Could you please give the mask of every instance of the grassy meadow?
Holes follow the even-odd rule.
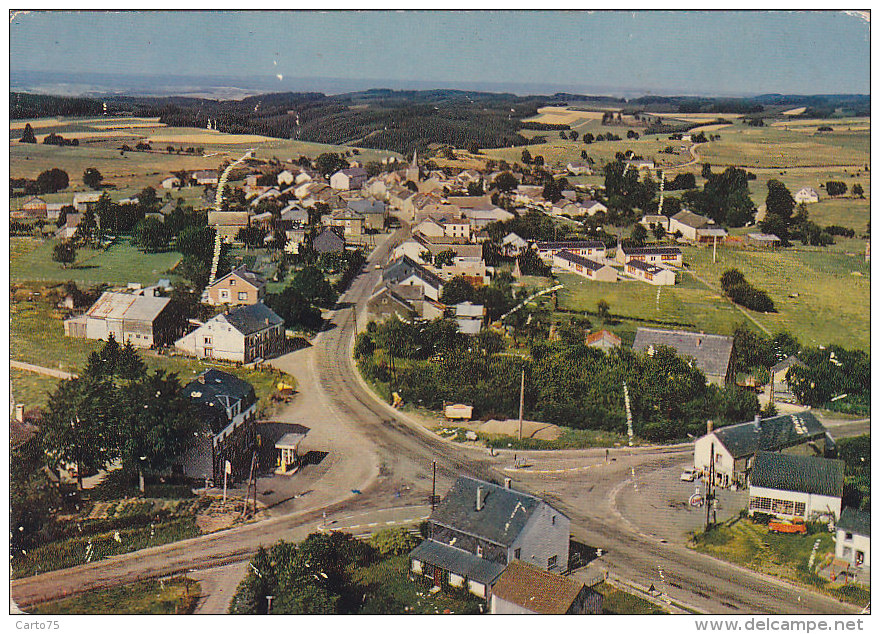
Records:
[[[181,578],[174,578],[165,580],[151,580],[91,590],[70,598],[41,604],[29,609],[29,613],[40,615],[75,614],[89,615],[126,614],[191,614],[200,595],[200,585],[196,582]]]

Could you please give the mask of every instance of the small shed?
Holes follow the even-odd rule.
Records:
[[[279,451],[279,465],[275,472],[282,474],[286,473],[289,467],[298,465],[299,461],[299,457],[298,452],[300,444],[306,437],[306,433],[296,433],[292,432],[284,435],[274,443],[275,449]]]

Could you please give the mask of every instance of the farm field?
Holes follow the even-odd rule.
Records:
[[[713,265],[711,248],[688,248],[683,258],[689,268],[720,291],[720,275],[729,268],[738,268],[753,285],[768,292],[779,312],[767,314],[749,313],[771,332],[787,330],[804,344],[809,346],[837,344],[870,352],[870,263],[864,262],[863,251],[848,255],[841,250],[797,246],[793,248],[770,251],[718,248],[718,262]]]
[[[72,268],[63,268],[61,264],[52,261],[53,240],[39,240],[28,238],[10,238],[10,277],[12,281],[31,281],[64,282],[71,280],[81,285],[108,284],[126,284],[130,282],[145,284],[154,283],[161,277],[167,276],[169,271],[180,259],[180,254],[172,251],[154,254],[143,253],[129,243],[128,239],[121,238],[106,250],[81,249],[77,253],[77,260]]]

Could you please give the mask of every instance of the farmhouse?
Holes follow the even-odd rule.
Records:
[[[284,325],[283,320],[264,304],[258,303],[226,311],[214,317],[177,341],[175,345],[181,351],[200,358],[213,358],[242,363],[249,363],[256,360],[272,357],[283,350],[285,339]]]
[[[682,236],[688,240],[696,243],[699,239],[698,230],[709,228],[715,223],[710,219],[691,212],[686,210],[682,210],[669,219],[668,232],[674,234],[681,231]]]
[[[781,244],[781,239],[774,234],[758,233],[749,233],[746,237],[745,243],[751,246],[762,248],[770,248],[779,247]]]
[[[598,261],[572,253],[563,249],[553,255],[553,267],[557,269],[573,272],[589,280],[605,282],[616,282],[618,278],[617,270],[612,267]]]
[[[561,573],[568,571],[570,519],[539,498],[511,489],[509,479],[504,487],[467,477],[459,477],[428,520],[429,537],[410,553],[412,574],[428,577],[437,586],[447,583],[452,586],[464,588],[480,597],[488,598],[490,589],[508,565],[515,560],[531,564],[542,570]]]
[[[288,223],[291,228],[295,226],[298,227],[307,225],[309,218],[307,210],[295,202],[292,202],[280,211],[280,219],[282,223]]]
[[[216,170],[197,170],[192,173],[191,178],[199,185],[217,185],[219,180],[218,173]]]
[[[491,614],[600,614],[603,600],[603,596],[572,577],[567,577],[542,570],[532,565],[515,560],[510,563],[491,589],[489,605]]]
[[[563,250],[575,255],[586,257],[598,260],[606,258],[606,248],[604,243],[600,241],[551,241],[549,242],[536,242],[535,247],[540,258],[546,263],[552,263],[555,255]]]
[[[194,478],[210,479],[217,483],[223,480],[225,461],[230,461],[232,468],[232,481],[244,479],[248,476],[252,453],[256,438],[255,431],[256,404],[257,400],[253,386],[231,374],[212,368],[203,373],[183,388],[183,396],[190,399],[196,409],[201,428],[180,460],[180,467],[184,475]]]
[[[847,507],[844,508],[836,525],[835,556],[839,559],[847,562],[861,571],[867,577],[870,572],[870,537],[871,531],[870,512]]]
[[[668,268],[663,267],[648,263],[638,259],[631,259],[625,266],[625,270],[626,274],[634,278],[652,285],[674,285],[676,281],[676,276],[674,271]]]
[[[368,173],[363,168],[357,167],[351,167],[340,170],[332,175],[330,179],[330,187],[336,190],[353,190],[360,189],[369,177]]]
[[[41,216],[46,218],[47,206],[46,201],[38,197],[33,197],[22,204],[21,209],[24,211],[28,212],[28,215],[36,217]]]
[[[265,283],[258,274],[250,271],[244,266],[240,266],[207,287],[208,304],[216,306],[226,304],[233,306],[255,304],[262,300],[265,294]]]
[[[639,327],[633,345],[633,351],[653,354],[658,346],[667,346],[673,348],[679,356],[693,358],[697,368],[704,373],[709,383],[723,385],[729,378],[730,361],[733,345],[733,338],[728,336],[680,331],[672,331]]]
[[[666,266],[682,266],[683,258],[681,249],[677,247],[630,247],[621,245],[618,249],[616,255],[617,261],[622,264],[626,264],[632,260],[639,260],[650,264]]]
[[[844,461],[818,457],[758,451],[755,456],[749,479],[749,514],[760,513],[770,514],[783,519],[801,518],[807,520],[832,521],[840,516],[844,479]]]
[[[181,333],[183,325],[181,318],[169,298],[106,291],[85,314],[64,321],[64,333],[68,337],[107,340],[111,336],[121,343],[128,343],[141,348],[168,345]]]
[[[607,352],[621,345],[621,338],[605,329],[602,329],[586,336],[585,343],[588,347],[593,347],[601,349]]]
[[[279,186],[288,185],[294,184],[295,180],[295,173],[287,169],[285,169],[278,173],[276,177],[276,181]]]
[[[91,206],[98,202],[102,194],[101,192],[87,192],[83,193],[78,193],[73,196],[73,206],[77,212],[85,212]]]
[[[363,215],[350,209],[334,211],[329,218],[329,226],[341,228],[344,236],[359,236],[363,234],[364,222],[365,219]]]
[[[652,160],[636,159],[631,160],[625,160],[624,163],[628,168],[633,168],[637,170],[652,170],[656,167]]]
[[[707,425],[707,434],[695,441],[694,458],[694,468],[708,474],[714,450],[714,470],[716,483],[720,486],[745,485],[757,452],[763,451],[808,456],[824,457],[828,451],[834,447],[834,443],[826,429],[809,410],[794,414],[782,415],[764,419],[757,416],[751,421],[715,429],[710,421]]]
[[[813,187],[803,187],[793,195],[796,203],[801,204],[815,203],[819,201],[819,194]]]
[[[46,203],[46,218],[51,221],[57,221],[63,208],[68,205],[68,203],[61,202],[57,203]]]

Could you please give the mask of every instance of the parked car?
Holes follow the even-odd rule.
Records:
[[[697,477],[697,473],[696,469],[685,469],[682,473],[680,477],[681,481],[689,482],[693,482]]]
[[[795,518],[790,521],[778,520],[771,520],[768,524],[769,532],[778,533],[806,534],[807,529],[804,520],[800,518]]]

